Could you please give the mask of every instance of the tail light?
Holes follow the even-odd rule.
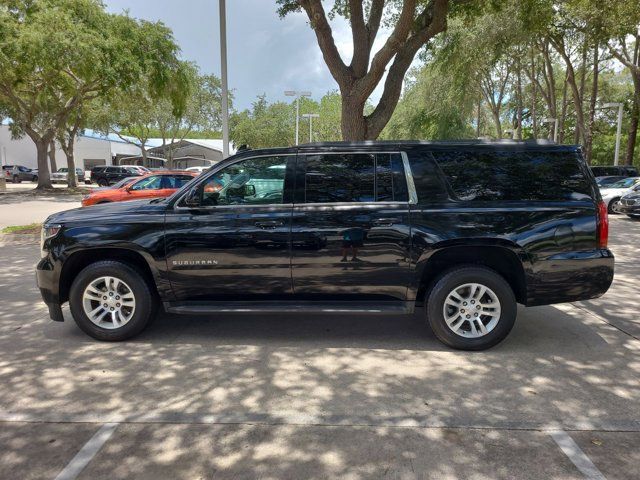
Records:
[[[604,201],[600,201],[598,205],[597,212],[597,240],[598,248],[607,248],[608,244],[609,225],[608,216],[608,212],[607,207]]]

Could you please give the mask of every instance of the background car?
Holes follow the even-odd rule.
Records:
[[[145,174],[138,168],[130,166],[97,166],[92,168],[91,173],[91,181],[101,186],[106,186],[114,184],[125,178],[133,176],[141,176]]]
[[[123,180],[119,183],[110,188],[106,188],[98,189],[83,197],[81,202],[84,207],[92,205],[123,201],[151,198],[167,197],[197,176],[196,172],[176,171],[165,171],[163,172],[153,172],[141,177],[131,177]]]
[[[611,176],[636,177],[640,175],[636,167],[629,165],[616,165],[614,166],[590,166],[591,170],[595,177]]]
[[[152,171],[148,168],[143,166],[137,165],[121,165],[119,166],[124,167],[130,169],[134,169],[138,171],[143,175],[148,173]]]
[[[640,191],[640,177],[631,177],[603,187],[600,190],[602,198],[606,205],[609,213],[618,213],[618,203],[623,196],[634,191]]]
[[[212,167],[210,166],[193,166],[195,167],[190,167],[185,169],[185,171],[187,171],[194,172],[198,174],[202,174],[202,173]]]
[[[5,179],[14,183],[19,183],[23,181],[30,181],[37,182],[38,178],[37,170],[33,170],[27,167],[19,165],[3,165],[2,168]]]
[[[52,173],[50,177],[52,183],[67,183],[69,169],[66,167],[60,167],[56,172]],[[85,182],[85,174],[84,170],[80,168],[76,168],[75,170],[78,182]]]
[[[603,176],[601,177],[596,177],[596,183],[600,188],[604,187],[624,179],[628,177],[622,176]]]

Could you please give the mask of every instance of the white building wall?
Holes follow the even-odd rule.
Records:
[[[21,165],[31,168],[37,168],[36,148],[33,142],[28,136],[18,139],[12,139],[10,129],[5,125],[0,125],[0,164],[5,165]],[[128,151],[139,152],[138,147],[121,144],[107,140],[81,136],[76,140],[75,151],[76,167],[85,168],[85,160],[98,160],[108,165],[112,164],[112,150],[123,148]],[[58,145],[56,151],[56,163],[58,168],[67,166],[66,157]]]

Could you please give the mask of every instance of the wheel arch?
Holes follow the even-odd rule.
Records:
[[[149,285],[154,294],[158,295],[158,286],[157,281],[159,274],[152,265],[151,259],[145,258],[144,254],[136,250],[122,247],[106,247],[102,248],[95,248],[85,249],[72,253],[64,262],[61,272],[59,286],[60,303],[68,301],[71,285],[76,276],[85,268],[91,264],[104,260],[120,261],[135,268],[142,275]]]
[[[419,283],[417,288],[416,303],[421,306],[428,291],[439,276],[446,271],[462,265],[479,265],[492,269],[505,278],[513,290],[517,303],[527,304],[527,271],[530,265],[527,254],[519,247],[509,242],[499,241],[492,244],[485,242],[474,242],[442,246],[431,251],[420,259],[417,264]]]

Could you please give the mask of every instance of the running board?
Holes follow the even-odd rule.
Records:
[[[389,314],[412,314],[414,310],[414,302],[380,302],[376,303],[366,302],[318,302],[284,301],[278,302],[264,301],[251,301],[249,302],[164,302],[165,309],[168,313],[183,314],[241,313],[250,313],[254,312],[267,313],[331,313],[338,314],[342,313]]]

